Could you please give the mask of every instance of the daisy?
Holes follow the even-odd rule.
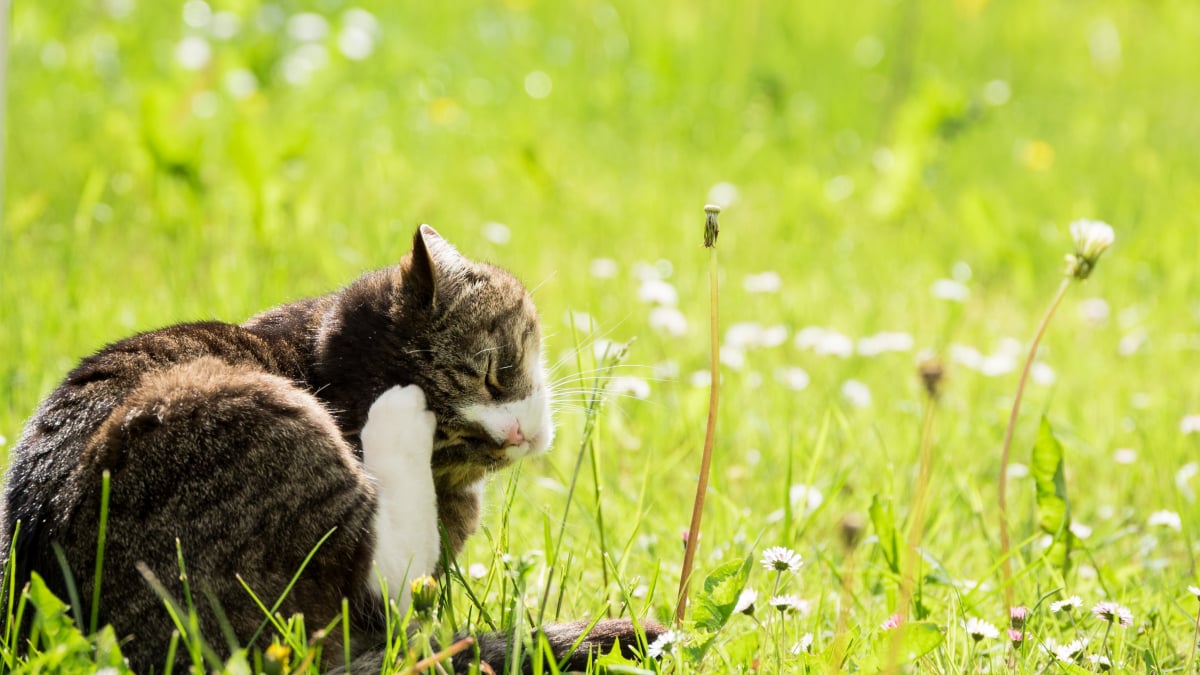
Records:
[[[790,651],[794,655],[798,655],[805,652],[810,652],[814,641],[814,637],[812,633],[807,633],[802,636],[798,642],[792,646]]]
[[[756,590],[751,589],[746,589],[741,592],[738,598],[733,611],[735,613],[743,613],[749,616],[753,616],[758,595]]]
[[[996,627],[988,622],[976,617],[971,617],[966,620],[965,627],[967,632],[977,642],[985,638],[992,639],[999,637],[1000,633]]]
[[[802,614],[806,614],[809,607],[807,602],[794,595],[784,595],[780,596],[773,596],[768,603],[782,614],[795,613]]]
[[[1093,606],[1092,613],[1098,618],[1110,623],[1117,622],[1124,627],[1132,626],[1133,618],[1129,609],[1114,602],[1106,601],[1102,601]]]
[[[1088,659],[1099,671],[1104,672],[1110,670],[1112,666],[1111,660],[1106,656],[1098,654],[1092,654],[1087,657]]]
[[[894,629],[900,626],[903,621],[902,616],[898,613],[890,616],[880,625],[880,629],[885,631]]]
[[[1081,607],[1083,603],[1082,599],[1078,596],[1073,595],[1063,600],[1051,603],[1050,606],[1050,611],[1056,613],[1063,610],[1067,610],[1069,612],[1074,609]]]
[[[648,648],[648,655],[652,658],[656,659],[673,652],[675,646],[679,640],[679,634],[673,630],[668,630],[660,635]]]
[[[1023,642],[1024,638],[1024,633],[1020,630],[1011,628],[1007,630],[1007,635],[1010,641],[1015,648],[1019,648]]]
[[[1028,616],[1029,610],[1023,606],[1015,606],[1010,608],[1010,623],[1013,628],[1019,629],[1023,627]]]
[[[797,572],[803,563],[801,556],[790,549],[779,546],[770,548],[765,551],[761,562],[768,571],[785,572],[783,571]]]

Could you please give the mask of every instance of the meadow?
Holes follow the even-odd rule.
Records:
[[[0,454],[17,442],[24,421],[78,359],[119,337],[189,319],[241,320],[280,303],[326,292],[401,258],[418,223],[430,223],[467,255],[510,268],[534,290],[556,379],[563,383],[555,449],[491,480],[485,524],[444,586],[434,631],[528,625],[530,618],[633,616],[672,622],[708,409],[709,253],[701,246],[706,203],[719,204],[721,406],[688,619],[657,661],[609,664],[610,672],[1185,672],[1196,672],[1200,463],[1200,119],[1196,53],[1200,5],[1190,0],[867,0],[863,2],[552,2],[416,3],[14,0],[9,23],[0,281]],[[1013,581],[1002,575],[998,501],[1001,449],[1026,350],[1075,250],[1068,224],[1083,218],[1111,223],[1116,241],[1087,280],[1072,283],[1039,348],[1012,442],[1007,493]],[[74,634],[61,609],[49,648],[23,656],[2,645],[0,670],[85,672],[119,664],[109,635]],[[286,643],[290,667],[319,668],[303,629]],[[1010,634],[1009,603],[1029,609],[1017,645]],[[936,398],[926,393],[919,364],[942,369]],[[250,653],[227,668],[242,673],[267,657]]]

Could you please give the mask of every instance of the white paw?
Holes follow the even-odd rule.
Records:
[[[402,457],[419,459],[427,463],[432,454],[436,417],[426,406],[426,398],[421,388],[415,385],[392,387],[379,396],[370,407],[366,424],[361,432],[365,459],[369,464],[388,458],[398,459]]]

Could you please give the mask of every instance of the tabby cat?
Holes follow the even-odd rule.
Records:
[[[521,458],[546,452],[553,432],[537,314],[525,287],[504,269],[468,260],[428,226],[421,226],[400,264],[364,275],[338,292],[277,307],[238,325],[207,321],[178,325],[124,339],[83,360],[37,410],[12,453],[0,516],[0,555],[10,555],[18,590],[36,571],[61,598],[72,582],[89,617],[104,472],[109,472],[111,488],[99,611],[102,622],[114,625],[134,670],[162,669],[174,623],[147,581],[154,578],[183,602],[176,544],[181,548],[203,636],[223,656],[222,621],[227,621],[239,641],[248,641],[265,618],[239,580],[268,602],[280,596],[309,553],[326,536],[278,611],[286,616],[302,612],[310,629],[325,625],[340,614],[343,597],[353,607],[355,672],[379,671],[384,591],[403,608],[409,603],[409,579],[437,572],[442,548],[456,555],[478,525],[484,476]],[[570,667],[581,668],[593,651],[617,641],[627,653],[663,630],[649,621],[640,636],[631,621],[599,622],[573,654],[570,649],[587,624],[562,624],[541,629]],[[480,658],[498,672],[505,666],[506,635],[480,635],[478,649],[459,655],[456,670]],[[65,552],[69,582],[54,548]],[[342,646],[332,643],[325,653],[340,654]]]

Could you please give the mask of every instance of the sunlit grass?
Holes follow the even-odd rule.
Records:
[[[523,609],[551,619],[630,614],[668,620],[674,606],[707,399],[707,256],[677,243],[696,240],[696,205],[722,202],[722,406],[695,580],[774,545],[795,549],[806,562],[781,589],[808,602],[810,611],[782,614],[766,605],[775,579],[758,568],[747,573],[761,597],[755,618],[733,615],[705,655],[702,667],[717,673],[781,659],[822,672],[835,650],[860,669],[887,665],[886,619],[899,611],[901,576],[883,553],[881,522],[871,522],[850,566],[837,523],[888,500],[901,546],[916,495],[924,393],[915,365],[931,353],[945,364],[912,609],[946,638],[923,661],[929,671],[1000,669],[1011,650],[1006,637],[974,641],[963,628],[969,617],[1008,627],[998,555],[996,474],[1022,353],[1069,246],[1068,221],[1097,217],[1115,225],[1119,238],[1098,273],[1070,293],[1041,346],[1013,437],[1009,491],[1015,602],[1032,609],[1017,671],[1040,672],[1047,648],[1087,637],[1128,668],[1186,669],[1194,628],[1199,434],[1183,420],[1200,412],[1200,314],[1197,83],[1189,38],[1200,32],[1200,5],[1182,0],[1151,3],[979,2],[937,3],[704,3],[501,3],[478,9],[398,3],[365,4],[378,29],[340,2],[212,5],[181,4],[126,3],[13,3],[0,281],[0,436],[10,448],[34,408],[79,357],[135,331],[198,318],[238,321],[271,305],[338,288],[362,271],[397,261],[418,222],[431,222],[466,254],[510,267],[535,290],[558,376],[573,379],[576,346],[638,338],[616,376],[627,377],[588,437],[595,454],[565,510],[588,412],[565,404],[554,454],[493,481],[485,526],[460,561],[462,581],[442,588],[458,627],[518,624]],[[1079,540],[1065,579],[1044,564],[1030,457],[1043,413],[1064,445],[1065,483]],[[1130,608],[1135,626],[1110,630],[1087,610],[1104,599]],[[210,58],[197,70],[180,64],[184,38],[205,38]],[[313,40],[301,25],[289,23],[302,11],[326,17],[326,34]],[[1085,600],[1072,614],[1049,608],[1068,594]],[[512,561],[528,561],[521,595],[515,594]],[[234,35],[223,33],[221,10],[240,18]],[[850,597],[844,634],[837,627],[844,588]],[[789,652],[810,633],[811,652]],[[310,634],[290,634],[299,653]]]

